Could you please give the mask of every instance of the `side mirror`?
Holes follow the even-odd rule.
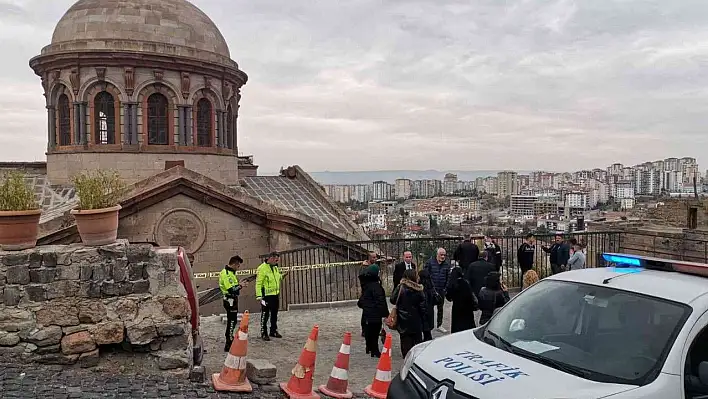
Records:
[[[708,361],[702,361],[699,365],[698,372],[698,376],[700,381],[702,385],[707,386],[708,386]]]

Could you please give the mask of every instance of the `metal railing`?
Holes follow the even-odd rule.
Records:
[[[329,244],[306,247],[280,252],[280,266],[287,271],[281,289],[281,299],[286,309],[289,304],[302,304],[351,300],[358,299],[359,293],[359,282],[358,277],[362,263],[367,257],[369,252],[374,252],[388,260],[382,264],[381,277],[386,292],[390,293],[393,287],[392,277],[394,264],[401,260],[404,251],[412,251],[414,263],[420,268],[435,254],[438,248],[445,248],[449,259],[453,259],[453,254],[463,237],[431,237],[433,238],[391,239]],[[596,267],[605,265],[600,254],[604,252],[618,251],[620,247],[620,233],[611,232],[569,234],[565,238],[575,238],[586,246],[587,254],[587,267]],[[497,243],[502,249],[502,275],[505,282],[510,288],[520,287],[521,278],[516,256],[517,250],[524,240],[523,236],[505,236],[497,238]],[[548,255],[541,249],[542,245],[551,246],[554,235],[537,235],[536,253],[534,267],[542,278],[550,274],[551,269]],[[476,243],[481,247],[483,240],[480,236]]]

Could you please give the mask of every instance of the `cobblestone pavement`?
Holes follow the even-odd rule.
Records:
[[[365,387],[371,383],[379,360],[366,355],[364,340],[361,336],[360,323],[361,310],[355,306],[335,309],[299,310],[279,313],[279,329],[284,338],[265,342],[259,338],[260,324],[260,315],[254,314],[249,323],[249,334],[248,357],[268,360],[278,368],[278,382],[285,382],[290,378],[292,369],[297,361],[314,324],[319,324],[319,338],[314,385],[326,384],[339,351],[343,336],[346,331],[352,332],[352,344],[350,360],[349,381],[350,390],[355,393],[362,393]],[[217,316],[202,318],[201,333],[208,351],[205,355],[204,364],[208,374],[220,370],[226,357],[223,351],[225,326]],[[398,333],[393,333],[392,357],[394,374],[399,370],[402,361]],[[449,329],[451,303],[445,303],[444,327]],[[433,337],[443,335],[434,330]]]

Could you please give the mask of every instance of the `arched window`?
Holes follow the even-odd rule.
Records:
[[[211,142],[212,122],[212,106],[208,99],[202,98],[197,103],[197,146],[208,147],[212,145]]]
[[[169,141],[168,137],[169,133],[168,124],[168,108],[169,104],[167,98],[163,95],[159,93],[154,93],[148,97],[147,106],[147,118],[148,144],[153,145],[168,145]]]
[[[58,122],[59,144],[61,146],[71,145],[71,121],[69,100],[66,94],[63,94],[59,97],[57,106],[58,118]]]
[[[226,120],[226,147],[230,149],[234,149],[233,138],[233,114],[231,105],[228,105],[227,109]]]
[[[110,93],[103,91],[96,95],[94,99],[95,141],[96,144],[115,144],[115,109],[114,98]]]

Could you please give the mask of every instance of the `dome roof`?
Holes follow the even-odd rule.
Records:
[[[170,55],[187,56],[215,61],[229,59],[230,55],[226,41],[212,20],[198,8],[186,0],[79,0],[66,12],[57,25],[53,34],[52,43],[43,50],[43,54],[60,51],[83,50],[110,50],[166,53]]]

